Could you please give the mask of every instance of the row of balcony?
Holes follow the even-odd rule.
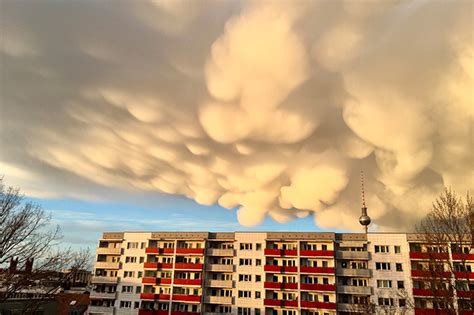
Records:
[[[204,255],[204,249],[202,248],[163,248],[149,247],[144,250],[148,254],[167,254],[172,255],[176,253],[178,255]]]
[[[140,295],[140,299],[145,300],[161,300],[168,301],[172,299],[173,301],[192,302],[196,302],[200,303],[201,301],[201,296],[199,295],[191,295],[173,294],[171,297],[171,294],[165,294],[145,293],[141,293]]]
[[[199,263],[175,263],[174,265],[174,269],[183,270],[202,270],[203,268],[203,264]],[[145,262],[144,265],[144,269],[150,269],[154,270],[161,269],[173,269],[173,264],[171,263],[146,262]]]
[[[413,295],[416,296],[421,296],[442,297],[446,297],[453,296],[454,292],[453,291],[445,290],[440,290],[422,289],[418,289],[414,288],[413,291]],[[474,296],[474,291],[456,291],[456,295],[459,297],[464,298],[473,298]]]
[[[300,273],[331,274],[335,274],[335,268],[331,267],[316,267],[300,266],[300,270],[299,271]],[[269,272],[276,272],[297,273],[298,271],[298,267],[296,266],[285,266],[269,265],[265,265],[264,267],[264,271]]]
[[[412,277],[419,278],[451,278],[452,274],[451,272],[447,271],[440,271],[418,270],[411,270],[411,273]],[[454,276],[458,279],[474,279],[474,272],[454,272]]]
[[[325,284],[305,284],[301,283],[300,285],[300,289],[302,290],[309,291],[333,291],[337,290],[335,285]],[[293,283],[271,282],[264,282],[264,288],[267,289],[278,289],[293,290],[297,290],[298,288],[298,283]]]
[[[418,252],[411,252],[409,253],[410,259],[417,260],[447,260],[449,259],[449,255],[450,254],[446,253]],[[474,254],[456,253],[452,253],[451,257],[454,260],[470,261],[474,261]]]
[[[145,284],[153,284],[151,285],[160,284],[171,284],[171,279],[167,278],[166,278],[165,278],[144,277],[143,279],[142,277],[142,283]],[[172,284],[180,285],[184,285],[201,286],[202,284],[202,279],[174,279]]]
[[[169,310],[150,310],[140,309],[138,313],[138,315],[169,315]],[[189,312],[175,311],[171,311],[171,315],[200,315],[200,313],[198,312]]]
[[[299,256],[308,257],[329,257],[333,258],[334,256],[334,251],[330,250],[300,250],[299,252]],[[294,257],[298,256],[298,250],[294,249],[295,250],[277,249],[265,249],[264,252],[265,256],[287,256]]]
[[[300,300],[301,308],[320,309],[324,309],[331,310],[336,309],[336,303],[323,302],[301,301]],[[264,305],[267,306],[280,307],[297,308],[298,306],[298,301],[296,300],[286,300],[268,299],[264,299]]]
[[[415,315],[448,315],[452,314],[452,312],[447,310],[431,309],[425,308],[415,308],[416,309],[414,311]],[[474,315],[474,310],[460,310],[458,314],[463,315]]]

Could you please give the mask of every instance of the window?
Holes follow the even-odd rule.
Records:
[[[327,245],[322,245],[322,250],[327,250]]]
[[[137,257],[135,257],[127,256],[125,260],[125,263],[136,263],[137,261]]]
[[[250,282],[252,278],[252,276],[247,274],[240,274],[239,277],[239,282]]]
[[[136,290],[135,293],[141,293],[141,286],[136,286]]]
[[[240,260],[239,258],[239,265],[242,266],[250,266],[252,265],[251,261],[253,260],[249,259],[245,259],[241,258]]]
[[[252,250],[252,244],[250,243],[240,243],[240,250]]]
[[[127,249],[137,249],[138,247],[138,242],[128,242],[127,245]]]
[[[390,263],[386,262],[376,262],[376,270],[388,270],[392,269],[390,267]]]
[[[400,272],[404,270],[403,269],[402,263],[396,263],[396,271]]]
[[[131,301],[120,301],[120,308],[131,308]]]
[[[238,293],[238,297],[241,298],[251,298],[251,291],[243,290],[239,290]]]
[[[136,301],[135,303],[134,301],[134,309],[138,309],[140,306],[140,302]]]
[[[394,248],[395,253],[397,254],[401,253],[401,246],[395,245]]]
[[[261,259],[256,259],[255,262],[256,267],[257,266],[261,266]]]
[[[381,305],[387,306],[391,306],[395,305],[393,303],[393,299],[391,298],[379,298],[378,300],[378,304]]]
[[[255,278],[255,282],[261,282],[261,275],[256,275]]]
[[[122,292],[127,293],[131,293],[133,290],[133,286],[122,286]]]
[[[255,297],[256,299],[260,299],[261,297],[261,292],[259,291],[255,291]]]
[[[144,263],[144,258],[146,257],[141,256],[143,257],[140,257],[139,263]]]
[[[238,310],[238,315],[250,315],[251,313],[251,309],[249,308],[243,308],[239,307]]]
[[[256,307],[254,314],[256,315],[260,315],[261,314],[260,309],[257,309]]]
[[[124,271],[124,278],[129,278],[134,277],[134,272],[132,271]]]
[[[389,246],[387,245],[375,245],[375,253],[389,253]]]
[[[404,281],[397,281],[397,288],[399,289],[403,289],[405,288],[404,283]]]
[[[406,305],[406,300],[404,299],[399,299],[399,307],[405,307]]]
[[[392,286],[392,281],[390,280],[377,280],[377,287],[380,288],[391,288]]]
[[[329,302],[329,295],[323,295],[323,301],[327,303]]]
[[[143,272],[142,271],[138,271],[138,278],[142,278]]]
[[[256,243],[256,250],[258,251],[262,249],[262,244],[260,243]]]
[[[146,244],[144,243],[146,242],[141,242],[141,244],[140,248],[143,249],[144,249]]]

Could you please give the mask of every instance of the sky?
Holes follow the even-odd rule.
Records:
[[[473,1],[216,1],[161,0],[149,1],[22,1],[4,0],[0,2],[0,61],[0,171],[6,183],[20,187],[27,197],[50,211],[70,244],[91,244],[103,230],[293,230],[358,231],[361,199],[361,175],[363,171],[367,205],[376,231],[409,231],[429,210],[431,202],[447,185],[462,195],[472,189],[474,176],[473,123]]]

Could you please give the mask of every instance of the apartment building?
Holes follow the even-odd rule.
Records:
[[[213,233],[209,232],[125,232],[121,233],[104,233],[98,244],[89,314],[191,315],[206,314],[263,315],[297,315],[371,314],[377,308],[391,310],[390,314],[436,314],[435,310],[443,307],[433,294],[433,290],[428,290],[426,282],[429,254],[438,251],[423,243],[419,236],[409,234],[375,233],[263,232]],[[463,264],[459,266],[459,275],[474,279],[474,253],[458,248],[446,256],[445,251],[439,250],[446,259],[454,260],[463,258]],[[474,288],[471,281],[455,279],[461,287],[456,292],[456,302],[459,306],[460,314],[473,315],[467,300],[473,296]]]

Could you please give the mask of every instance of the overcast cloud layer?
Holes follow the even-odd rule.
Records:
[[[237,208],[238,221],[245,226],[259,224],[267,215],[279,222],[312,215],[321,228],[357,228],[360,202],[359,171],[365,171],[368,211],[379,228],[386,230],[409,228],[427,211],[434,196],[447,184],[463,194],[473,186],[473,46],[473,1],[277,1],[247,2],[225,1],[3,1],[1,5],[1,65],[0,171],[19,184],[31,195],[100,198],[104,187],[129,191],[143,191],[186,196],[201,204],[218,204],[226,208]]]

